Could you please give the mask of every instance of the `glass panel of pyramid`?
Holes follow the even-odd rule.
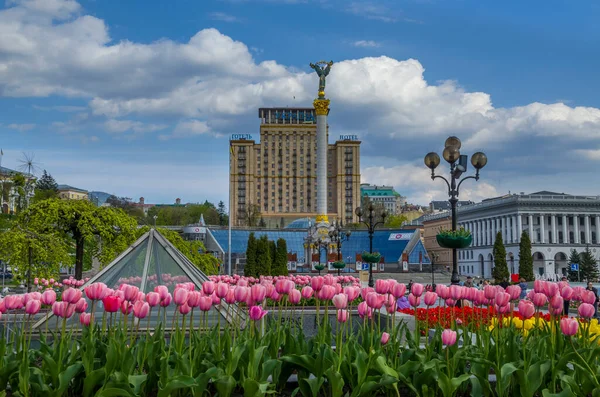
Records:
[[[138,287],[143,293],[152,292],[157,285],[165,285],[172,294],[177,284],[193,282],[196,290],[201,290],[203,282],[208,281],[208,277],[156,230],[152,229],[137,241],[83,286],[82,290],[88,285],[98,282],[102,282],[112,289],[118,289],[121,284],[126,283]],[[187,315],[186,322],[188,326],[191,318],[196,328],[207,322],[210,327],[219,324],[223,327],[232,316],[242,316],[242,323],[246,317],[237,306],[221,301],[218,306],[214,305],[208,313],[201,313],[197,307],[192,315]],[[173,303],[166,308],[155,307],[151,311],[149,317],[140,321],[140,329],[154,328],[162,321],[163,327],[171,328],[175,314],[177,321],[181,322],[182,314],[176,313],[177,307]],[[47,321],[49,327],[53,328],[57,322],[53,314],[49,314],[33,326],[37,328],[44,327]],[[97,322],[101,321],[104,311],[103,302],[96,302],[94,309],[94,316]],[[79,315],[77,313],[66,322],[73,327],[79,327]],[[120,311],[114,315],[120,320],[124,320],[124,315]],[[136,321],[132,312],[128,317],[128,322]],[[92,312],[92,302],[88,300],[88,312]]]

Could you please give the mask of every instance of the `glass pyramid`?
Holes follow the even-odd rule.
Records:
[[[202,283],[210,280],[207,276],[155,229],[151,229],[84,285],[80,289],[97,282],[103,282],[111,289],[118,289],[121,284],[126,283],[138,287],[143,293],[152,292],[157,285],[166,285],[172,294],[177,284],[193,282],[196,290],[202,290]],[[235,320],[236,324],[243,325],[246,319],[245,313],[236,305],[229,305],[223,299],[219,305],[214,305],[206,315],[209,328],[219,324],[223,326]],[[177,308],[173,302],[166,310],[161,308],[159,317],[158,307],[152,309],[149,318],[142,319],[139,324],[140,329],[155,328],[160,321],[167,330],[171,328]],[[34,328],[45,327],[47,322],[50,328],[58,323],[53,313],[49,313],[34,325]],[[104,311],[102,302],[97,302],[94,308],[96,322],[101,321]],[[200,327],[204,319],[204,314],[196,308],[193,313],[195,327]],[[79,324],[79,317],[77,313],[68,320],[67,324],[74,326]],[[88,301],[88,312],[92,311],[92,302]],[[128,321],[133,321],[133,312],[128,317]],[[187,315],[187,325],[192,317]],[[182,315],[178,314],[176,319],[181,320]],[[124,316],[118,311],[121,321]],[[83,297],[87,299],[84,292]]]

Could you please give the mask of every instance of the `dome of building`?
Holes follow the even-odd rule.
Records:
[[[310,226],[315,224],[315,219],[307,218],[301,218],[293,221],[284,228],[286,229],[308,229]]]

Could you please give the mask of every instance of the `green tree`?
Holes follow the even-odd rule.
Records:
[[[569,281],[576,282],[580,281],[580,272],[575,270],[575,271],[571,270],[570,264],[580,264],[581,260],[580,254],[574,249],[571,249],[569,260],[568,279]]]
[[[245,226],[252,227],[256,227],[261,217],[260,206],[256,204],[250,203],[246,205],[245,210],[240,213],[240,219]]]
[[[26,227],[28,221],[22,212],[11,228],[7,231],[0,233],[0,257],[9,263],[15,277],[19,280],[26,281],[29,288],[33,277],[43,277],[48,278],[58,276],[61,265],[71,263],[70,251],[69,246],[61,236],[53,233],[35,231]]]
[[[263,217],[261,217],[259,222],[258,227],[262,228],[266,228],[266,223]]]
[[[268,236],[264,235],[259,238],[257,242],[256,263],[256,276],[265,275],[270,275],[271,271],[271,263],[272,265],[271,256],[270,242],[267,237]]]
[[[58,197],[58,185],[53,177],[44,170],[43,171],[42,177],[36,182],[34,196],[32,201],[34,202]]]
[[[244,275],[247,277],[254,277],[256,274],[257,245],[257,241],[253,232],[251,232],[248,239],[246,254],[246,263],[244,269]]]
[[[392,214],[387,216],[385,222],[385,227],[392,228],[398,228],[403,227],[401,226],[409,220],[403,215],[396,215]]]
[[[226,212],[225,205],[223,201],[219,201],[217,208],[217,212],[219,219],[219,225],[223,226],[228,225],[229,219],[229,218]]]
[[[287,244],[285,239],[279,238],[276,243],[276,251],[275,258],[273,261],[273,268],[271,274],[275,276],[281,275],[286,276],[288,275],[287,264]]]
[[[116,255],[126,249],[136,235],[137,225],[134,219],[126,214],[120,209],[109,207],[97,207],[87,200],[66,200],[50,199],[33,204],[26,210],[24,215],[29,219],[29,227],[38,233],[55,233],[69,242],[75,242],[75,277],[79,279],[82,277],[84,258],[84,249],[88,243],[94,256],[104,265],[108,264]]]
[[[276,245],[275,241],[269,240],[269,250],[271,261],[271,270],[272,270],[276,267],[275,262],[277,251]],[[272,273],[268,273],[271,275],[272,275]]]
[[[592,253],[588,245],[585,250],[585,251],[580,254],[580,269],[581,279],[588,281],[597,282],[599,273],[598,270],[597,262]]]
[[[527,231],[523,231],[521,237],[519,247],[519,276],[523,278],[527,281],[534,281],[533,266],[533,259],[531,249],[531,241],[529,235]]]
[[[493,249],[494,267],[492,273],[492,275],[496,283],[508,281],[509,277],[509,272],[506,259],[506,250],[503,243],[502,233],[498,231],[494,244]]]

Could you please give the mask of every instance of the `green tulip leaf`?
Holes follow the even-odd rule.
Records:
[[[225,375],[220,377],[214,381],[215,388],[216,388],[219,396],[229,397],[236,386],[236,382],[234,378],[230,375]]]
[[[341,374],[333,368],[329,368],[325,373],[325,375],[331,388],[331,397],[341,397],[343,394],[344,380]]]

